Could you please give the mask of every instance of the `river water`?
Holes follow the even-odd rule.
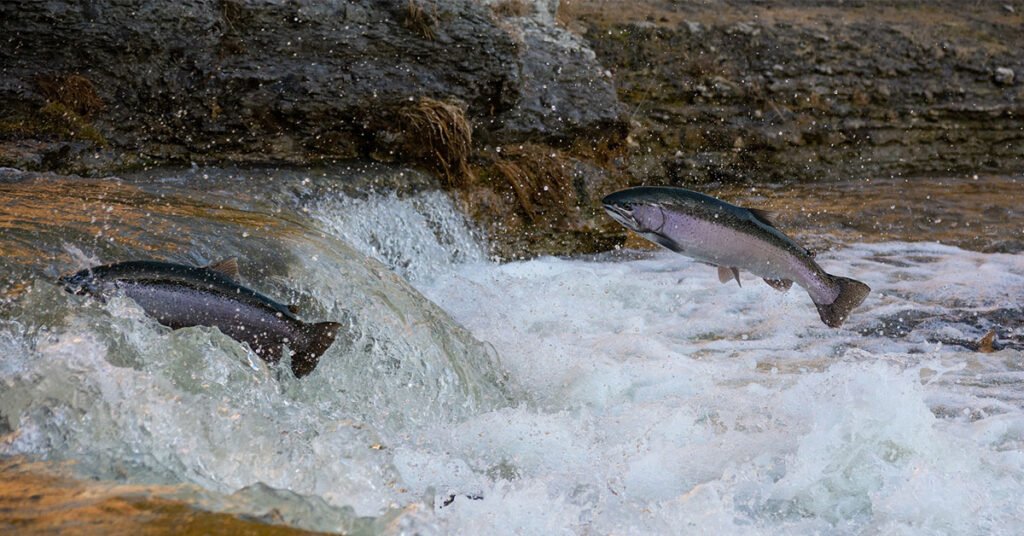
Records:
[[[393,185],[415,183],[412,171],[369,169],[292,172],[251,172],[193,169],[118,180],[70,180],[6,173],[0,183],[0,450],[6,475],[40,467],[209,510],[312,530],[372,533],[623,534],[710,532],[726,534],[861,533],[1016,534],[1024,519],[1024,232],[1020,177],[949,178],[909,186],[901,180],[709,191],[729,199],[780,210],[780,226],[816,249],[825,270],[865,281],[874,291],[841,329],[826,328],[802,289],[779,293],[747,273],[742,285],[720,284],[713,269],[666,251],[622,249],[594,256],[499,263],[488,258],[486,239],[470,228],[446,194],[416,187],[395,193]],[[340,320],[346,327],[313,375],[298,381],[213,329],[166,330],[125,297],[100,303],[65,293],[52,282],[59,274],[95,264],[145,257],[200,264],[236,255],[245,283],[283,302],[297,303],[305,320]],[[75,507],[70,498],[41,516]],[[978,342],[994,329],[994,343]]]

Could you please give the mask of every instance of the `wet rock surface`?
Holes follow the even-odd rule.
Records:
[[[574,14],[599,58],[614,74],[622,101],[630,111],[636,148],[631,170],[639,181],[681,183],[742,181],[765,182],[985,172],[1018,172],[1024,168],[1024,90],[1019,80],[1024,64],[1019,52],[1024,46],[1020,10],[1005,9],[999,3],[966,5],[950,1],[843,2],[765,1],[668,2],[651,0],[620,9],[602,2],[582,2]]]
[[[514,142],[538,134],[559,138],[617,121],[618,104],[610,81],[583,42],[555,25],[547,2],[537,3],[534,17],[504,17],[491,7],[467,0],[438,2],[410,0],[340,2],[228,0],[157,4],[109,0],[84,3],[66,1],[5,3],[0,8],[0,33],[6,37],[0,53],[0,165],[91,174],[147,165],[197,162],[304,163],[365,156],[372,151],[373,132],[367,132],[393,111],[423,96],[453,101],[462,105],[480,137]]]
[[[867,336],[882,336],[895,339],[912,338],[928,340],[962,347],[972,350],[987,353],[1004,349],[1024,350],[1024,310],[1017,308],[997,308],[988,310],[976,310],[964,309],[953,312],[948,311],[941,314],[913,309],[906,310],[881,318],[875,323],[860,330],[861,334]],[[946,333],[955,330],[976,335],[973,339],[951,336]]]
[[[621,112],[610,72],[606,71],[585,39],[569,31],[556,20],[556,13],[559,7],[559,0],[545,0],[512,2],[504,1],[490,2],[491,9],[502,18],[502,24],[519,46],[521,85],[518,94],[518,105],[499,115],[504,141],[511,141],[511,134],[523,133],[538,141],[564,141],[579,137],[600,137],[605,130],[622,130]],[[514,12],[502,17],[509,5],[518,5],[521,15]]]
[[[789,188],[798,183],[968,176],[1011,176],[1024,170],[1024,111],[1022,11],[1016,4],[961,4],[952,0],[824,3],[800,0],[607,2],[596,0],[396,0],[341,2],[226,0],[147,5],[111,0],[83,4],[61,0],[0,4],[0,69],[0,166],[101,176],[138,168],[200,164],[308,168],[358,160],[417,166],[435,175],[492,238],[500,258],[602,251],[623,243],[623,230],[602,214],[598,201],[606,193],[631,184],[672,184],[720,193],[750,184]],[[1002,251],[1019,251],[1019,237],[983,235],[965,247]],[[880,206],[867,235],[885,236],[884,221],[899,202]],[[939,207],[925,224],[949,222]],[[1001,221],[1013,208],[989,215]]]

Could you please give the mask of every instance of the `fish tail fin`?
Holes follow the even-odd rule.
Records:
[[[862,303],[871,290],[866,284],[850,278],[829,275],[840,288],[839,294],[832,304],[816,304],[821,320],[830,327],[838,327],[842,325],[852,310]]]
[[[294,349],[291,361],[292,371],[298,379],[313,371],[316,367],[320,357],[333,343],[342,325],[336,322],[322,322],[314,324],[305,324],[303,328],[305,342],[304,346]]]

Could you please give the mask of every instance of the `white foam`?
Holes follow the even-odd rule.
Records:
[[[545,258],[507,265],[475,264],[420,288],[480,338],[493,343],[515,378],[528,387],[539,404],[482,415],[437,439],[431,452],[467,462],[478,470],[464,488],[482,492],[483,501],[455,501],[437,515],[457,531],[499,528],[540,504],[537,523],[549,520],[563,530],[625,533],[707,531],[728,533],[831,532],[966,533],[1013,532],[1024,512],[1018,499],[1024,488],[1024,456],[1020,439],[1024,416],[1020,405],[998,402],[1023,384],[984,386],[982,396],[965,397],[959,380],[1004,370],[1007,362],[1024,362],[1019,350],[1003,350],[984,360],[963,348],[933,342],[942,330],[923,331],[917,338],[899,339],[859,335],[881,317],[908,309],[940,313],[956,307],[996,308],[1016,306],[1007,297],[1024,293],[1024,256],[984,255],[933,244],[857,245],[822,257],[826,270],[864,280],[875,290],[839,331],[822,326],[807,294],[798,288],[782,294],[747,276],[742,287],[719,284],[712,269],[664,251],[638,260],[599,262]],[[953,417],[937,418],[932,404],[969,403]],[[504,476],[479,482],[497,460],[507,460]],[[971,422],[974,403],[1001,413]],[[977,329],[950,324],[957,335],[975,336]]]
[[[467,534],[649,533],[788,534],[797,533],[1014,534],[1024,516],[1024,355],[1016,349],[981,354],[952,343],[976,340],[989,328],[985,315],[996,309],[1019,310],[1024,288],[1024,255],[983,254],[927,243],[856,244],[820,256],[825,270],[865,281],[874,291],[840,330],[823,326],[808,296],[799,287],[781,294],[745,273],[742,287],[718,282],[714,269],[668,252],[612,256],[599,260],[544,258],[500,265],[488,262],[448,200],[424,198],[326,202],[313,214],[324,230],[345,238],[393,268],[495,351],[512,381],[524,391],[503,407],[489,355],[462,338],[441,312],[406,291],[408,286],[378,263],[342,263],[337,246],[312,240],[290,245],[296,258],[320,260],[291,268],[282,286],[309,300],[329,319],[348,312],[364,320],[350,348],[335,347],[314,375],[297,383],[280,379],[215,329],[164,331],[127,300],[76,308],[49,333],[25,335],[23,326],[8,319],[0,331],[1,378],[0,407],[22,417],[0,444],[0,452],[75,459],[99,476],[195,483],[212,492],[231,493],[259,482],[311,496],[290,499],[324,515],[319,500],[360,514],[392,516],[388,531]],[[389,282],[386,296],[368,295],[337,273],[358,273],[360,280]],[[24,310],[48,310],[65,297],[57,289],[41,289]],[[342,530],[339,520],[317,525],[294,503],[287,520],[312,528]],[[266,512],[275,493],[251,492],[250,514]],[[921,322],[906,336],[886,332],[904,316]],[[960,318],[976,311],[984,321]],[[489,392],[475,403],[474,389]]]

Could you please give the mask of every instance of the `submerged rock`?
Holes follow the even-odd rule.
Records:
[[[999,67],[995,69],[994,80],[997,84],[1006,86],[1013,85],[1015,78],[1015,74],[1012,69],[1004,67]]]

